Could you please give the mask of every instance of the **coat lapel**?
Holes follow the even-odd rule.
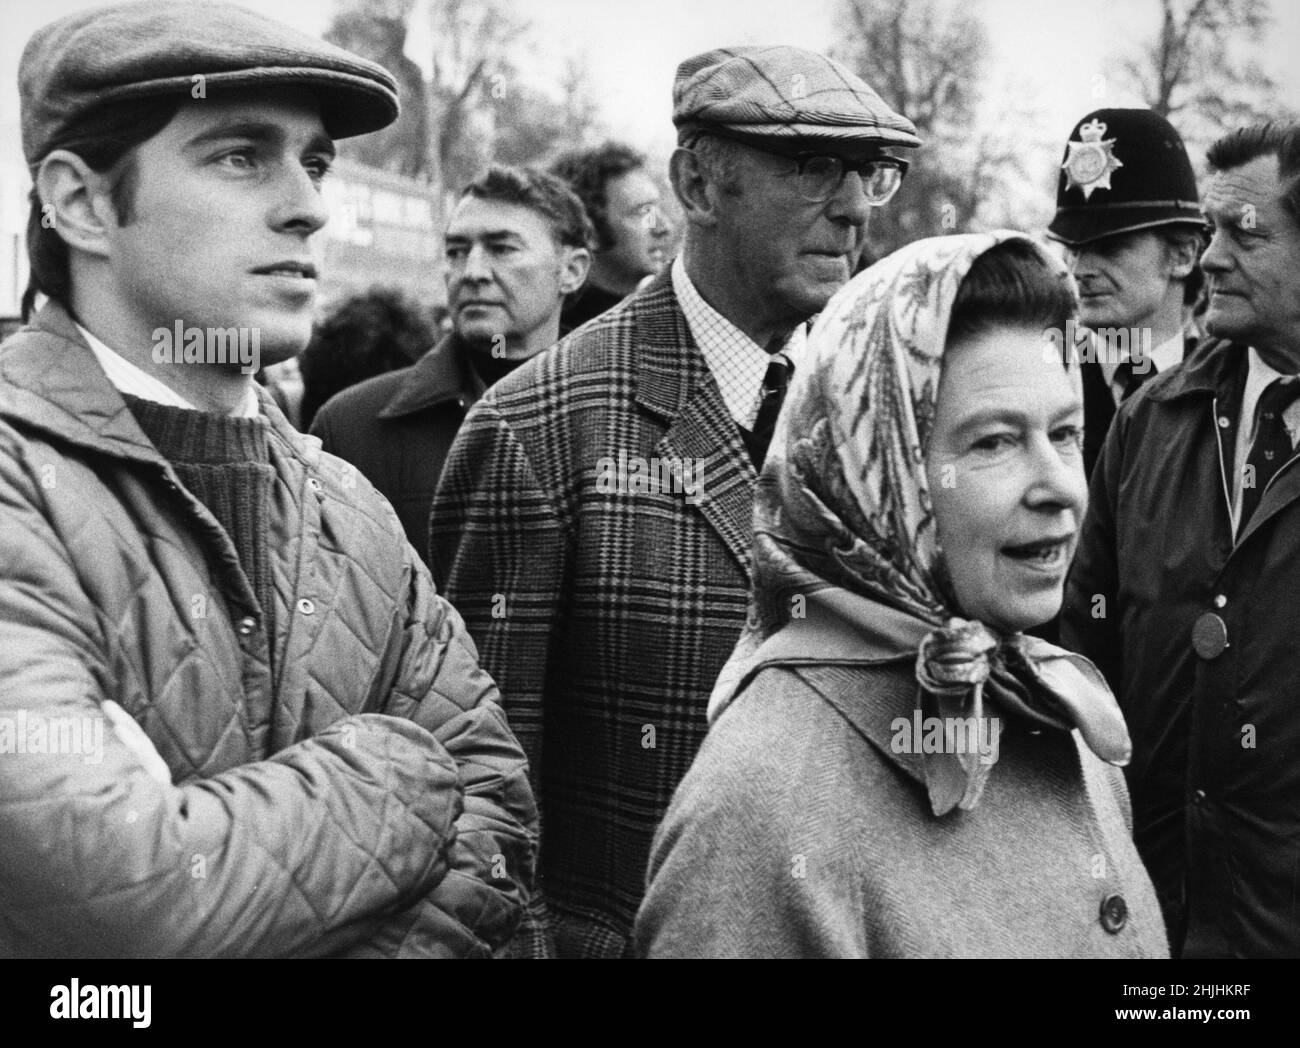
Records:
[[[664,459],[692,460],[701,470],[702,485],[693,506],[716,532],[747,576],[751,575],[753,498],[756,475],[735,423],[728,412],[718,386],[690,332],[689,327],[672,290],[670,276],[666,271],[648,288],[635,317],[634,343],[637,349],[635,398],[639,407],[660,419],[667,427],[654,452]]]
[[[1237,542],[1238,547],[1247,541],[1250,537],[1273,517],[1300,499],[1300,459],[1293,458],[1279,471],[1262,496],[1256,509]]]

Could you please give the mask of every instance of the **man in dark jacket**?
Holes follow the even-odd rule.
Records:
[[[642,280],[659,272],[668,261],[673,229],[661,206],[659,189],[647,172],[645,156],[619,142],[605,142],[599,146],[566,152],[552,164],[551,171],[566,182],[580,198],[594,226],[597,241],[588,278],[580,289],[567,297],[561,323],[570,331],[606,311],[636,290]]]
[[[431,516],[431,561],[499,679],[543,800],[543,887],[551,914],[535,908],[523,951],[606,957],[624,954],[641,897],[653,832],[704,736],[708,695],[744,624],[750,580],[753,490],[792,364],[796,367],[807,322],[848,279],[863,244],[870,208],[891,198],[907,165],[886,150],[919,145],[912,126],[853,73],[822,56],[792,47],[743,47],[713,50],[682,63],[674,87],[674,118],[682,145],[672,156],[672,182],[689,220],[685,249],[667,273],[489,390],[470,413],[448,459]]]
[[[513,934],[531,878],[536,814],[521,753],[457,614],[439,597],[386,502],[295,430],[252,379],[259,365],[296,354],[308,340],[325,208],[320,189],[338,138],[369,132],[397,118],[395,85],[383,68],[234,6],[154,2],[95,9],[56,21],[33,35],[19,64],[23,144],[35,181],[29,236],[33,289],[49,301],[0,354],[0,956],[490,956]]]
[[[1294,608],[1300,588],[1300,468],[1294,451],[1300,416],[1300,126],[1261,125],[1226,134],[1208,152],[1213,173],[1204,204],[1214,235],[1202,261],[1210,295],[1206,322],[1212,336],[1178,367],[1150,381],[1120,408],[1091,483],[1091,506],[1067,587],[1062,640],[1098,663],[1121,701],[1134,741],[1134,757],[1128,772],[1134,808],[1135,839],[1161,898],[1175,953],[1187,957],[1300,955],[1300,720],[1295,705],[1300,683]]]
[[[1187,312],[1202,285],[1198,265],[1204,229],[1193,170],[1180,135],[1164,117],[1145,109],[1101,109],[1085,115],[1072,130],[1058,180],[1057,209],[1047,235],[1065,245],[1065,259],[1079,286],[1082,322],[1093,334],[1081,351],[1085,410],[1084,467],[1090,477],[1117,406],[1150,377],[1177,364],[1196,342],[1189,336]]]
[[[429,510],[443,463],[464,417],[486,388],[559,339],[563,298],[582,284],[590,261],[591,226],[577,197],[556,177],[528,169],[494,166],[464,190],[445,233],[447,289],[452,331],[413,366],[362,382],[325,403],[310,429],[327,450],[353,464],[393,503],[411,542],[422,554],[427,550]]]

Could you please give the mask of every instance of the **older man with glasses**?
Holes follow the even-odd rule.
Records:
[[[654,830],[704,737],[708,695],[745,622],[751,575],[750,535],[754,485],[792,369],[798,366],[808,321],[849,278],[864,244],[870,208],[891,198],[907,165],[888,151],[919,146],[914,127],[846,68],[793,46],[720,48],[682,63],[673,90],[679,146],[669,172],[687,224],[683,254],[653,283],[495,385],[469,414],[449,457],[432,509],[430,559],[437,578],[463,615],[504,695],[509,717],[528,754],[543,816],[540,888],[520,953],[618,957],[626,952]]]

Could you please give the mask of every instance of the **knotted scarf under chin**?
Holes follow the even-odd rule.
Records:
[[[1131,743],[1122,714],[1090,663],[1034,638],[1017,633],[1001,639],[980,622],[951,618],[924,636],[917,653],[918,704],[924,718],[937,717],[945,735],[937,752],[923,752],[922,762],[933,813],[940,817],[956,807],[966,811],[976,807],[1000,751],[1001,717],[985,715],[987,705],[1001,714],[1049,729],[1069,732],[1077,727],[1093,753],[1110,764],[1124,766],[1131,756]],[[966,725],[964,744],[958,744],[951,725],[960,730]],[[971,727],[979,744],[972,745]]]

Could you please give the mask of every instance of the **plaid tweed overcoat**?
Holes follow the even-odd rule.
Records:
[[[707,697],[744,624],[750,582],[752,505],[756,474],[713,375],[695,343],[666,273],[633,297],[575,332],[492,387],[469,414],[451,451],[432,507],[430,557],[435,577],[462,616],[502,694],[509,719],[529,758],[543,821],[539,897],[515,952],[606,957],[624,954],[641,898],[653,833],[705,736]],[[701,483],[641,484],[631,476],[635,459],[660,472],[676,463]]]

